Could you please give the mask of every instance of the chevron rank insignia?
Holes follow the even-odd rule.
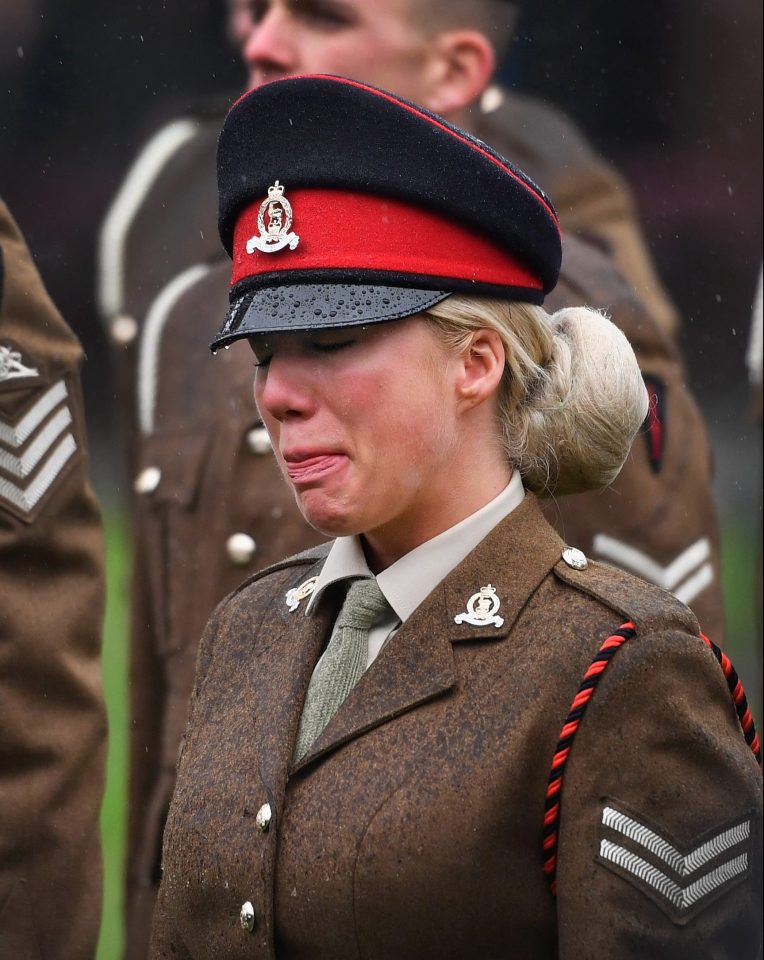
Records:
[[[8,411],[0,412],[0,510],[7,510],[29,524],[34,520],[38,507],[75,454],[77,447],[71,428],[73,421],[66,382],[60,380],[43,390],[36,390],[31,393],[32,403],[27,403],[9,419]]]
[[[713,582],[714,576],[710,541],[706,538],[701,538],[686,548],[666,565],[659,564],[655,559],[630,544],[599,532],[593,539],[592,552],[599,558],[637,575],[671,592],[683,603],[691,604],[695,598]]]
[[[607,802],[602,812],[599,844],[595,860],[627,881],[655,902],[674,923],[682,925],[720,896],[749,873],[752,827],[752,817],[740,818],[717,827],[684,849],[663,831],[628,813],[611,802]]]

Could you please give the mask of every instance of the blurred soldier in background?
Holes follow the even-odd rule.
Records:
[[[98,816],[104,786],[106,729],[99,662],[104,598],[102,530],[99,511],[87,477],[88,461],[79,373],[82,356],[80,344],[50,301],[17,226],[0,200],[0,957],[32,960],[94,957],[101,916],[101,859]]]
[[[762,388],[762,363],[764,352],[764,322],[763,289],[764,269],[760,270],[753,306],[751,318],[751,325],[747,355],[747,363],[752,392],[752,409],[754,418],[758,423],[762,423],[763,413]]]
[[[120,352],[136,497],[131,686],[132,713],[128,887],[128,957],[144,957],[159,872],[161,838],[193,676],[198,638],[215,603],[246,576],[278,558],[316,542],[318,536],[304,525],[278,473],[252,400],[252,365],[236,350],[210,359],[206,347],[226,312],[230,263],[221,256],[216,227],[215,146],[223,115],[183,117],[161,130],[138,157],[111,209],[102,232],[100,290],[101,307]],[[294,73],[338,73],[392,89],[466,127],[517,163],[552,196],[566,232],[562,276],[549,304],[552,310],[576,302],[606,308],[634,345],[651,395],[651,415],[618,481],[608,491],[548,502],[547,513],[566,541],[668,588],[693,607],[706,631],[719,642],[722,628],[718,541],[710,481],[710,454],[703,423],[684,385],[684,372],[673,337],[677,321],[649,263],[629,191],[566,117],[544,104],[491,85],[496,66],[509,45],[518,7],[509,0],[318,0],[309,4],[290,0],[230,1],[230,35],[239,45],[251,86]]]
[[[752,309],[751,326],[746,359],[752,395],[751,404],[752,415],[756,423],[761,426],[764,419],[764,405],[762,375],[764,356],[764,266],[760,270]],[[762,569],[764,565],[762,554],[764,539],[762,535],[762,518],[759,512],[759,543],[758,566],[756,581],[758,625],[758,634],[757,657],[760,677],[762,660],[764,656],[764,636],[762,632],[764,617],[762,611]]]

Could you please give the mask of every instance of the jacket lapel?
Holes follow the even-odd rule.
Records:
[[[253,699],[255,732],[253,740],[259,747],[259,775],[271,803],[280,810],[291,763],[298,726],[309,681],[336,612],[330,604],[320,603],[311,616],[306,616],[302,605],[291,612],[283,595],[275,599],[272,616],[256,647],[251,674],[254,679]],[[304,568],[295,587],[320,571],[320,564],[312,568]]]
[[[535,497],[528,496],[427,598],[387,644],[294,771],[301,770],[355,737],[445,693],[457,683],[452,644],[478,640],[501,641],[506,639],[526,603],[560,558],[564,544],[542,516]],[[471,598],[489,584],[500,602],[497,612],[502,624],[456,622],[456,618],[465,611]],[[310,681],[311,664],[304,682]],[[304,698],[304,688],[299,695],[300,705]]]
[[[503,639],[508,635],[526,604],[561,557],[565,544],[543,516],[535,496],[527,493],[522,503],[481,542],[478,546],[444,581],[447,607],[446,628],[452,644],[482,639]],[[490,625],[476,626],[464,621],[457,623],[457,619],[466,609],[470,598],[490,583],[501,603],[497,612],[504,622],[500,628]]]

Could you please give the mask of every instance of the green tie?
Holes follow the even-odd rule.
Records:
[[[335,627],[329,643],[313,674],[308,688],[298,731],[293,761],[298,762],[308,751],[365,671],[368,657],[368,634],[370,628],[390,607],[373,577],[352,582],[335,623]]]

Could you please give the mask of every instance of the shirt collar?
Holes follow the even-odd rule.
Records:
[[[401,622],[405,621],[432,591],[488,534],[494,527],[522,502],[525,493],[519,473],[514,470],[510,481],[501,493],[482,508],[445,531],[414,549],[377,575],[377,582],[383,594]],[[306,609],[306,614],[310,614],[323,591],[332,584],[343,579],[374,576],[368,567],[359,536],[337,538],[332,545]]]

